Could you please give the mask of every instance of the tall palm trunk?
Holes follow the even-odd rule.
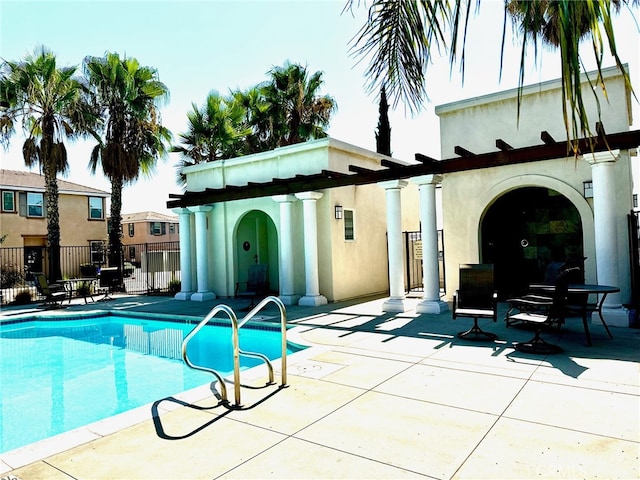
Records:
[[[123,178],[114,176],[111,180],[112,191],[111,194],[111,203],[110,224],[109,239],[110,249],[109,262],[110,266],[116,266],[122,270],[122,213],[121,215],[122,204]]]
[[[43,121],[43,136],[40,146],[41,163],[43,167],[45,179],[46,212],[47,220],[47,235],[49,256],[48,260],[49,268],[49,276],[50,280],[62,280],[60,252],[60,233],[58,199],[57,168],[57,163],[54,151],[54,129],[52,121]]]

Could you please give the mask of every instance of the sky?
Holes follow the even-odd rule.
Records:
[[[154,67],[170,92],[170,102],[161,109],[163,124],[172,131],[175,143],[187,127],[186,114],[193,104],[202,105],[211,90],[224,94],[235,89],[247,89],[267,79],[267,71],[288,61],[305,65],[309,72],[323,71],[324,84],[320,93],[332,95],[338,106],[327,133],[333,138],[375,151],[375,131],[378,120],[378,92],[368,93],[365,75],[366,62],[358,62],[352,51],[352,40],[366,19],[367,10],[364,1],[352,12],[343,12],[346,0],[198,0],[112,0],[60,1],[0,0],[0,58],[18,61],[40,44],[56,53],[59,66],[81,65],[83,58],[113,52],[135,58],[143,65]],[[413,161],[415,152],[441,159],[438,118],[434,112],[435,106],[517,87],[521,48],[507,37],[501,78],[499,73],[503,15],[503,0],[482,0],[479,11],[472,18],[467,44],[464,81],[457,65],[450,69],[447,57],[435,57],[427,72],[428,100],[416,115],[400,104],[389,112],[393,157]],[[150,210],[165,214],[169,193],[182,193],[176,182],[177,154],[170,154],[166,160],[160,161],[153,177],[141,179],[124,189],[122,213],[131,213]],[[623,8],[614,23],[620,58],[629,65],[633,87],[640,98],[640,37],[634,16],[640,18],[639,8],[632,11]],[[87,167],[93,140],[68,144],[70,171],[65,180],[110,191],[110,183],[99,173],[92,175]],[[528,55],[525,81],[527,85],[559,77],[559,57],[556,52],[541,48],[535,59]],[[23,139],[17,131],[8,150],[0,150],[2,169],[26,170],[21,152]],[[585,45],[586,70],[594,68],[589,45]],[[640,125],[638,103],[634,101],[634,129]],[[615,65],[610,58],[605,57],[604,66]]]

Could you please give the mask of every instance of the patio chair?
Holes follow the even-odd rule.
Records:
[[[553,354],[562,351],[561,347],[547,342],[541,337],[541,332],[544,327],[556,324],[561,325],[564,321],[565,317],[571,312],[568,309],[568,292],[569,284],[573,282],[581,273],[580,267],[572,267],[563,269],[557,276],[551,298],[551,304],[549,304],[549,299],[543,297],[539,300],[536,311],[536,300],[530,299],[527,310],[510,316],[511,320],[533,325],[535,329],[535,333],[533,338],[525,342],[517,342],[513,345],[516,350],[529,353],[544,354]]]
[[[470,329],[456,334],[460,338],[472,337],[474,339],[485,337],[494,341],[498,335],[482,330],[478,324],[478,318],[492,319],[495,323],[497,319],[497,293],[494,289],[494,273],[492,264],[461,264],[459,270],[459,287],[453,298],[453,319],[460,317],[469,317],[474,319],[474,324]]]
[[[248,280],[245,282],[236,282],[235,297],[246,298],[250,298],[252,303],[245,309],[249,309],[255,306],[255,300],[260,297],[266,296],[268,289],[267,272],[268,268],[268,264],[254,264],[249,267],[248,276]]]
[[[57,284],[49,284],[49,283],[44,273],[38,273],[34,272],[33,274],[36,288],[40,296],[44,297],[44,304],[56,308],[61,308],[64,300],[68,298],[68,292],[63,285]]]
[[[114,299],[111,295],[121,283],[121,277],[119,269],[116,267],[102,267],[98,275],[100,291],[97,293],[101,294],[104,293],[104,296],[98,301],[105,301]]]

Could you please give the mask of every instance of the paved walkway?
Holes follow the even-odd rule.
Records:
[[[580,320],[570,320],[563,330],[544,332],[544,338],[563,346],[563,353],[546,357],[519,353],[512,348],[512,342],[530,338],[533,332],[516,328],[506,329],[503,321],[481,325],[500,336],[496,342],[459,340],[454,333],[469,328],[470,319],[452,320],[450,313],[430,315],[382,313],[380,299],[351,304],[335,304],[315,309],[296,307],[288,309],[289,324],[296,325],[288,339],[314,347],[288,357],[288,387],[242,389],[243,410],[231,410],[219,405],[206,386],[76,431],[72,438],[0,454],[0,475],[13,475],[22,479],[237,479],[420,478],[605,478],[640,479],[640,329],[612,328],[614,339],[609,339],[601,325],[592,324],[593,346],[587,348]],[[213,305],[177,301],[160,297],[122,297],[99,307],[203,316]],[[258,368],[243,373],[243,383],[264,386],[264,371]],[[71,307],[75,309],[95,308],[93,304]]]

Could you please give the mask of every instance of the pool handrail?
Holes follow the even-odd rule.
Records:
[[[240,377],[240,354],[262,359],[268,368],[269,378],[269,384],[274,383],[273,365],[266,355],[255,352],[244,352],[239,347],[239,329],[244,325],[269,303],[275,303],[280,311],[281,335],[281,387],[286,386],[287,373],[286,358],[287,351],[286,330],[286,310],[281,300],[273,295],[264,299],[245,315],[239,323],[235,312],[228,306],[223,304],[215,305],[204,318],[184,339],[182,345],[182,357],[186,364],[191,368],[212,373],[217,379],[220,386],[220,395],[222,402],[228,404],[227,388],[223,378],[218,372],[210,368],[193,364],[188,357],[187,350],[187,344],[217,313],[222,312],[228,316],[232,324],[233,362],[234,366],[234,392],[235,402],[234,407],[241,408]]]

